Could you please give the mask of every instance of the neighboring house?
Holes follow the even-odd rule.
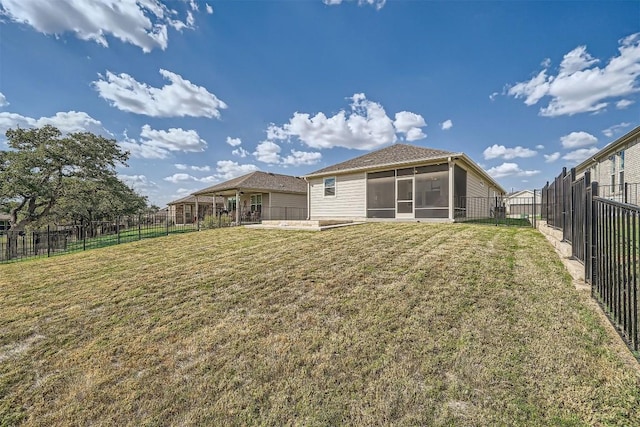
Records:
[[[463,153],[457,153],[398,143],[338,164],[321,169],[305,176],[308,186],[309,220],[334,219],[364,220],[377,218],[396,219],[419,219],[443,221],[453,221],[457,219],[487,217],[492,215],[496,199],[505,193],[504,189],[480,167]]]
[[[538,216],[541,214],[541,203],[542,199],[540,190],[536,191],[534,195],[534,190],[522,190],[513,193],[507,194],[503,200],[506,212],[506,215],[512,218],[520,218]]]
[[[581,177],[586,171],[590,171],[591,181],[598,182],[598,191],[600,196],[622,201],[626,199],[628,203],[638,204],[638,186],[640,182],[640,125],[611,143],[581,163],[576,168],[576,178]]]
[[[291,176],[259,171],[250,173],[193,193],[196,197],[208,197],[211,201],[214,196],[223,198],[224,209],[237,223],[246,222],[258,222],[262,220],[301,220],[306,219],[307,211],[306,183],[302,178]]]
[[[10,215],[8,214],[0,214],[0,232],[4,232],[10,228],[9,220],[10,222]]]
[[[205,217],[213,214],[213,197],[198,197],[190,195],[168,203],[168,214],[171,222],[178,225],[191,224],[195,222],[196,217],[201,219]],[[223,200],[220,198],[217,202],[218,208],[221,209],[223,205]]]

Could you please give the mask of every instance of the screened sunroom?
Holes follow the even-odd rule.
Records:
[[[455,164],[453,170],[453,195],[450,190],[450,166],[446,164],[422,166],[367,173],[367,183],[366,187],[367,201],[367,218],[404,218],[408,219],[421,218],[449,218],[449,207],[452,203],[457,209],[454,200],[462,200],[466,197],[467,177],[466,171]]]

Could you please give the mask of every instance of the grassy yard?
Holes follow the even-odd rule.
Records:
[[[57,425],[515,425],[640,425],[640,376],[637,364],[630,362],[616,336],[609,332],[586,292],[577,291],[548,242],[534,230],[476,225],[368,224],[317,233],[233,228],[169,236],[59,257],[0,265],[0,424]]]

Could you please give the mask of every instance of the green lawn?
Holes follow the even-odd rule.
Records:
[[[585,291],[577,291],[549,243],[534,229],[458,224],[398,224],[376,223],[329,230],[321,233],[230,228],[175,235],[58,257],[0,265],[0,424],[53,425],[518,425],[640,425],[640,370],[615,333],[610,332]]]

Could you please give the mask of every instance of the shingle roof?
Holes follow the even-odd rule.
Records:
[[[231,190],[268,191],[274,191],[306,194],[307,190],[307,183],[301,178],[292,176],[258,171],[250,173],[204,189],[193,193],[195,195],[200,195]]]
[[[196,201],[196,196],[192,195],[190,195],[167,203],[167,205],[170,205],[184,203],[195,203]],[[212,201],[211,197],[201,196],[197,196],[198,203],[211,203]],[[221,200],[216,201],[221,203]]]
[[[318,170],[307,175],[308,176],[324,175],[330,173],[368,169],[384,166],[440,159],[459,154],[447,151],[420,147],[401,143],[397,143],[392,145],[334,165]]]

